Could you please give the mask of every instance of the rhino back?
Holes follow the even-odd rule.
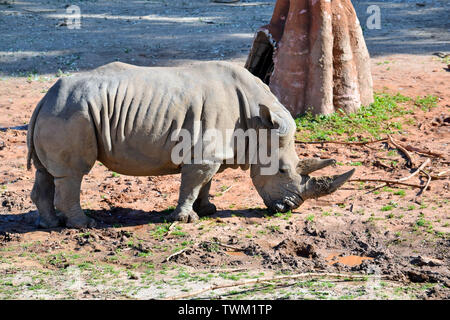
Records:
[[[203,130],[214,128],[220,130],[240,128],[247,129],[252,119],[258,112],[258,102],[266,100],[269,105],[275,99],[266,86],[246,70],[228,63],[202,63],[194,67],[172,68],[138,67],[121,63],[110,64],[72,78],[61,79],[49,92],[50,106],[46,112],[61,118],[70,119],[74,113],[81,113],[90,118],[93,123],[98,145],[98,159],[114,171],[132,175],[152,175],[179,172],[179,167],[171,162],[170,154],[177,141],[171,141],[171,135],[174,130],[183,128],[193,133],[194,121],[202,122]]]

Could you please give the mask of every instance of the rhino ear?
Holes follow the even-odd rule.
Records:
[[[278,130],[279,135],[281,136],[286,135],[288,131],[289,123],[278,115],[269,109],[270,108],[265,105],[261,104],[259,104],[260,110],[259,108],[259,113],[262,123],[265,128]]]

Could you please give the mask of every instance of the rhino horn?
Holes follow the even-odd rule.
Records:
[[[302,175],[306,175],[310,173],[330,165],[335,165],[336,161],[333,159],[327,159],[309,158],[311,159],[307,159],[301,160],[299,161],[296,169],[297,173]]]
[[[355,171],[355,168],[343,174],[339,175],[316,177],[312,177],[307,180],[301,195],[304,200],[312,198],[316,198],[330,194],[335,191],[345,183],[352,176]]]

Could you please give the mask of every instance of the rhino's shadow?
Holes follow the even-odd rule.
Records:
[[[171,210],[155,211],[146,211],[123,207],[115,207],[110,209],[94,210],[85,210],[85,213],[96,220],[97,224],[94,229],[102,229],[118,227],[139,226],[139,225],[163,223],[168,221],[168,216]],[[58,231],[64,229],[64,227],[45,229],[39,228],[36,223],[38,219],[38,212],[34,210],[19,214],[0,214],[0,232],[5,233],[25,233],[37,231]],[[268,212],[263,209],[246,209],[244,210],[220,210],[207,218],[230,218],[234,216],[249,218],[255,217],[263,218]]]

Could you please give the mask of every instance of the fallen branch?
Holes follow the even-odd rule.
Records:
[[[373,178],[368,178],[364,179],[351,179],[347,181],[352,182],[383,182],[387,184],[396,184],[413,187],[418,188],[423,188],[423,186],[422,185],[406,183],[396,180],[381,179]]]
[[[387,138],[383,138],[383,139],[374,140],[362,142],[355,142],[335,141],[305,141],[295,140],[295,143],[312,144],[320,144],[329,143],[333,144],[352,145],[363,145],[380,142],[385,142],[389,140]]]
[[[393,139],[392,136],[388,135],[388,143],[392,145],[394,147],[398,149],[408,158],[409,162],[409,166],[413,167],[414,165],[414,161],[410,153],[400,144]]]
[[[426,159],[417,170],[410,175],[406,177],[404,177],[393,181],[397,181],[398,184],[402,184],[402,182],[407,180],[411,178],[423,170],[425,167],[430,161],[430,160],[428,157],[427,160]],[[385,181],[382,181],[386,183],[384,183],[377,186],[367,193],[372,192],[387,185],[389,183]],[[389,180],[387,181],[391,181],[393,180]],[[428,187],[428,186],[429,185],[425,186]],[[375,181],[378,182],[380,181]]]
[[[406,150],[413,152],[415,152],[421,155],[430,156],[440,158],[444,158],[444,155],[440,153],[425,150],[409,145],[408,145],[404,147]]]
[[[239,286],[258,283],[271,282],[281,280],[285,280],[302,278],[313,277],[324,277],[337,278],[360,279],[366,281],[368,276],[366,275],[343,274],[325,273],[303,273],[301,274],[290,275],[280,276],[268,277],[256,279],[250,279],[236,282],[228,284],[217,285],[213,285],[209,287],[192,292],[176,296],[166,298],[166,300],[173,300],[190,298],[206,292],[224,288],[234,287]],[[375,276],[382,279],[387,278],[384,276]],[[369,277],[375,277],[374,275]]]

